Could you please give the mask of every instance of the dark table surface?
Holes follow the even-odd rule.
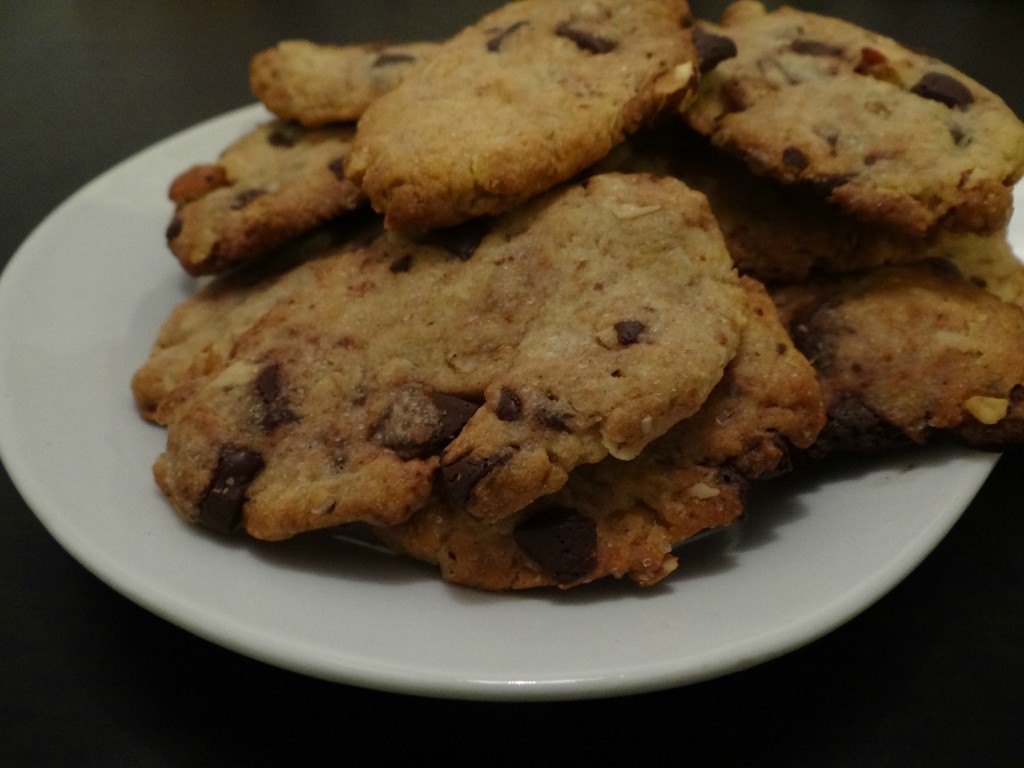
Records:
[[[685,764],[871,765],[1024,765],[1024,515],[1020,515],[1024,452],[1004,454],[983,489],[948,536],[912,574],[869,609],[821,639],[775,660],[714,680],[644,695],[572,702],[479,703],[425,699],[325,682],[268,666],[197,638],[133,604],[93,576],[50,537],[0,469],[0,766],[168,766],[341,763],[366,754],[531,763],[569,755],[604,764],[660,754]],[[0,136],[3,200],[0,210],[0,267],[51,209],[86,182],[123,158],[182,128],[253,101],[246,82],[249,56],[282,39],[295,37],[334,43],[387,39],[442,38],[498,4],[492,0],[373,2],[160,1],[6,2],[0,14]],[[988,1],[809,0],[801,7],[841,15],[941,57],[1001,94],[1018,114],[1024,114],[1024,69],[1020,53],[1024,3]],[[693,0],[698,14],[715,19],[725,3]]]

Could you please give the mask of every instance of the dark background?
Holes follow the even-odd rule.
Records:
[[[273,668],[209,644],[144,611],[97,580],[50,539],[0,469],[0,766],[170,766],[349,763],[367,756],[533,764],[568,758],[600,764],[661,758],[688,765],[761,764],[824,766],[1024,765],[1024,520],[1020,514],[1024,453],[1004,455],[990,480],[953,530],[919,568],[877,604],[828,636],[774,661],[717,680],[642,696],[566,703],[492,704],[419,699],[331,684]],[[77,188],[120,160],[181,129],[252,101],[247,82],[247,61],[256,52],[290,36],[327,43],[442,38],[497,6],[498,2],[268,2],[36,0],[0,3],[0,267],[45,215]],[[806,2],[799,7],[842,16],[944,59],[1002,95],[1018,114],[1024,114],[1023,3],[988,0]],[[692,6],[701,17],[716,18],[726,3],[694,0]]]

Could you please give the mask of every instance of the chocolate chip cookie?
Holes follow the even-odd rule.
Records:
[[[216,163],[195,166],[178,175],[168,191],[177,208],[166,232],[168,245],[186,272],[192,275],[218,274],[246,260],[256,259],[326,221],[362,206],[365,200],[360,190],[346,177],[345,164],[351,145],[353,128],[336,126],[310,129],[280,120],[261,124],[224,150]]]
[[[502,7],[440,45],[422,65],[412,68],[399,86],[369,106],[360,120],[349,164],[350,177],[360,185],[391,228],[424,229],[451,226],[475,216],[499,214],[569,178],[596,161],[641,124],[688,94],[696,83],[695,55],[689,33],[690,13],[684,0],[643,0],[626,4],[602,0],[582,4],[568,0],[522,0]]]
[[[706,195],[739,272],[769,283],[794,283],[819,275],[856,272],[882,265],[916,262],[934,258],[950,260],[969,278],[997,292],[1005,300],[1019,302],[1024,286],[1024,268],[1011,251],[1005,229],[983,234],[939,229],[924,238],[862,222],[844,213],[801,185],[787,185],[751,173],[744,163],[721,152],[686,127],[668,121],[654,130],[641,131],[618,148],[599,167],[628,171],[644,171],[672,175]]]
[[[437,46],[433,43],[423,42],[398,45],[372,44],[339,46],[318,44],[304,40],[286,40],[255,55],[250,63],[250,85],[253,93],[268,109],[282,119],[295,121],[305,126],[318,127],[332,123],[356,121],[369,105],[398,85],[410,68],[431,55]]]
[[[133,375],[131,387],[141,417],[158,424],[166,424],[183,393],[174,394],[178,388],[192,380],[201,378],[224,364],[237,338],[275,304],[292,293],[313,283],[319,266],[315,260],[341,247],[350,247],[375,229],[373,224],[363,224],[365,231],[361,230],[357,221],[326,225],[287,244],[268,256],[218,276],[204,285],[191,297],[174,308],[162,325],[146,360]]]
[[[573,587],[605,576],[626,577],[643,586],[655,584],[677,568],[675,545],[703,531],[728,525],[741,516],[750,481],[788,470],[790,451],[810,446],[824,422],[824,410],[814,370],[792,344],[764,288],[750,279],[742,281],[749,300],[750,318],[737,353],[718,386],[697,414],[651,443],[632,462],[608,458],[597,464],[578,467],[560,491],[507,518],[486,523],[435,498],[403,525],[372,529],[378,538],[396,550],[438,565],[445,580],[488,589],[516,589],[546,586]]]
[[[808,282],[772,292],[797,346],[818,370],[829,419],[811,453],[819,456],[839,450],[877,450],[896,444],[922,444],[942,433],[976,445],[1006,445],[1024,438],[1024,311],[963,278],[951,263],[937,260],[918,264],[884,267],[841,279]]]
[[[686,121],[720,148],[743,159],[754,172],[790,184],[800,184],[857,218],[922,237],[939,227],[989,233],[1005,226],[1012,206],[1012,186],[1024,171],[1024,126],[1001,99],[959,71],[932,58],[912,52],[892,40],[840,20],[783,7],[769,13],[761,3],[743,0],[727,8],[720,25],[703,23],[698,37],[704,39],[703,50],[731,45],[736,55],[706,61],[697,101],[685,111]]]
[[[227,529],[242,523],[252,536],[273,540],[355,519],[382,525],[401,522],[428,502],[437,480],[448,504],[482,518],[497,519],[517,512],[541,496],[559,490],[574,467],[613,455],[630,459],[677,422],[695,413],[716,385],[736,351],[747,316],[747,301],[704,198],[673,179],[607,174],[559,189],[497,220],[480,220],[418,238],[392,231],[338,254],[319,257],[313,284],[285,296],[233,341],[231,354],[205,376],[182,385],[168,423],[168,443],[154,470],[158,484],[184,518]]]

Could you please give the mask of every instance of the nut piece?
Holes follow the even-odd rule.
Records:
[[[1009,407],[1009,400],[1005,398],[982,396],[971,396],[964,404],[965,409],[982,424],[992,425],[997,423],[1006,417]]]

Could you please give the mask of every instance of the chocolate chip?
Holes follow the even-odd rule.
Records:
[[[407,254],[391,262],[388,269],[395,274],[410,272],[412,261],[412,254]]]
[[[783,163],[787,166],[800,170],[807,168],[809,164],[809,160],[805,153],[797,147],[793,146],[788,146],[783,151]]]
[[[646,329],[645,323],[634,320],[627,320],[615,323],[614,328],[616,332],[619,343],[624,346],[628,346],[636,343],[640,340],[640,336]]]
[[[708,32],[699,26],[692,30],[693,40],[699,63],[699,70],[702,75],[711,71],[722,62],[736,56],[738,52],[734,41],[727,37]]]
[[[272,146],[280,148],[290,148],[296,146],[302,135],[302,129],[295,125],[285,123],[281,123],[269,132],[267,136],[268,143]]]
[[[181,232],[183,228],[183,224],[182,220],[179,216],[175,215],[172,219],[165,232],[166,239],[170,241],[176,238]]]
[[[569,21],[563,21],[556,28],[555,33],[559,36],[571,40],[580,49],[595,54],[604,54],[612,51],[618,46],[615,42],[590,32],[573,27]]]
[[[431,392],[429,396],[438,412],[439,426],[434,441],[434,447],[439,451],[456,437],[478,409],[478,404],[448,393],[438,392]]]
[[[267,432],[272,432],[284,424],[293,423],[299,420],[298,416],[292,411],[284,394],[283,389],[280,365],[275,363],[264,367],[258,374],[254,382],[259,397],[264,407],[263,417],[261,421],[262,428]]]
[[[964,129],[956,125],[950,125],[948,129],[951,137],[955,145],[960,147],[969,146],[972,142],[971,138]]]
[[[250,189],[236,195],[235,199],[230,208],[236,211],[243,209],[252,202],[265,194],[265,190],[259,189]]]
[[[486,49],[490,52],[498,52],[507,37],[516,30],[528,24],[526,20],[517,22],[502,30],[498,30],[486,43]]]
[[[265,367],[258,373],[254,382],[257,391],[264,404],[268,404],[278,401],[282,396],[282,391],[280,369],[280,364],[272,364]]]
[[[371,68],[411,62],[415,61],[416,57],[408,53],[392,52],[382,52],[375,60],[372,64]]]
[[[422,244],[441,247],[448,251],[452,256],[460,261],[468,261],[472,256],[484,238],[490,232],[491,222],[487,217],[480,217],[449,228],[432,230],[421,239]]]
[[[373,427],[373,433],[383,445],[404,460],[416,459],[439,454],[459,433],[478,408],[478,404],[458,396],[440,392],[431,392],[419,385],[410,385],[396,393],[386,411]]]
[[[841,56],[844,48],[819,41],[807,39],[798,39],[791,43],[790,48],[793,52],[804,55],[815,56]]]
[[[517,394],[511,390],[503,387],[500,391],[499,398],[496,408],[496,414],[501,421],[510,422],[521,420],[523,414],[521,401]]]
[[[560,507],[553,507],[541,511],[529,517],[515,528],[513,535],[516,544],[559,584],[569,584],[584,578],[593,570],[597,560],[597,527],[594,520],[571,509]]]
[[[507,461],[508,457],[502,453],[483,458],[463,457],[441,468],[440,472],[442,485],[446,500],[456,509],[460,510],[465,508],[475,487],[489,474]]]
[[[937,101],[951,108],[966,109],[974,100],[972,93],[963,83],[948,75],[938,72],[931,72],[924,75],[918,83],[911,88],[911,92],[924,98]]]
[[[198,504],[199,513],[195,521],[209,528],[223,532],[229,532],[235,529],[241,520],[242,510],[250,484],[264,467],[264,461],[258,453],[231,445],[225,445],[220,449],[217,465],[210,483],[204,492]]]
[[[344,181],[345,177],[344,158],[340,157],[329,163],[328,168],[338,181]]]

